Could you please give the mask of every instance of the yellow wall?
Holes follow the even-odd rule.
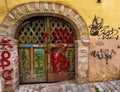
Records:
[[[104,23],[106,23],[103,25],[109,25],[109,26],[114,28],[118,28],[120,25],[119,20],[120,22],[120,5],[119,7],[120,3],[120,0],[102,0],[102,3],[97,3],[96,4],[97,0],[0,0],[0,23],[2,22],[6,15],[8,11],[9,10],[10,10],[18,5],[28,2],[33,2],[37,1],[46,2],[54,2],[58,3],[63,4],[73,9],[81,15],[87,24],[88,25],[90,25],[94,17],[94,15],[96,15],[104,19]],[[5,1],[7,1],[7,7]]]

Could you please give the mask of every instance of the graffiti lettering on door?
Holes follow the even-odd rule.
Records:
[[[55,48],[53,49],[52,50],[50,56],[51,57],[50,62],[51,66],[52,65],[54,72],[62,72],[65,71],[63,72],[68,71],[69,66],[69,62],[68,62],[66,57],[60,50],[60,48]]]

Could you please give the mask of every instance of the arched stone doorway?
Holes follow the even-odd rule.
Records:
[[[88,31],[87,26],[85,22],[77,12],[76,12],[72,9],[64,5],[59,4],[55,3],[50,3],[36,2],[32,2],[30,3],[26,3],[18,6],[13,9],[7,14],[5,19],[3,21],[1,25],[5,30],[7,30],[10,37],[15,38],[16,32],[18,28],[21,24],[22,23],[26,20],[32,17],[37,16],[50,16],[60,18],[66,21],[71,24],[74,29],[76,35],[75,44],[75,80],[79,83],[83,82],[87,82],[88,80],[88,42],[89,44]],[[19,77],[18,75],[15,80],[16,81],[18,81]],[[19,66],[18,67],[19,69]]]
[[[19,56],[20,76],[20,83],[25,83],[44,82],[51,82],[67,80],[73,79],[75,74],[75,50],[75,44],[74,42],[76,38],[75,39],[76,36],[74,30],[75,30],[70,23],[68,23],[64,20],[56,17],[46,16],[36,16],[26,20],[21,24],[16,33],[16,37],[15,37],[19,42],[18,46],[19,52]]]

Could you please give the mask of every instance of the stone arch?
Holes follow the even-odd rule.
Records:
[[[13,38],[14,38],[16,31],[19,25],[25,20],[31,17],[40,15],[41,16],[55,16],[61,18],[62,18],[67,21],[71,23],[75,29],[75,30],[77,37],[76,42],[75,40],[76,45],[75,50],[76,48],[75,55],[76,68],[75,70],[76,74],[75,75],[77,82],[87,82],[88,76],[87,72],[88,70],[88,42],[89,44],[88,31],[87,26],[85,22],[79,14],[72,9],[64,5],[55,3],[45,2],[29,2],[31,3],[26,3],[18,6],[14,8],[9,12],[8,13],[5,18],[1,24],[1,26],[7,30],[8,30],[8,34]]]

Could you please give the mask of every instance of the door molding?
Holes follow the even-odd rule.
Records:
[[[56,3],[40,2],[29,2],[31,3],[27,3],[20,5],[19,5],[14,8],[9,12],[8,13],[3,21],[0,26],[5,30],[6,30],[6,35],[8,35],[13,38],[14,38],[18,27],[20,26],[23,21],[28,19],[34,16],[54,16],[60,18],[61,18],[67,21],[74,27],[77,38],[75,42],[76,46],[75,47],[75,68],[76,66],[75,73],[75,77],[78,83],[85,82],[89,81],[88,80],[88,52],[89,34],[88,30],[87,25],[83,19],[77,12],[70,8],[64,5]]]

